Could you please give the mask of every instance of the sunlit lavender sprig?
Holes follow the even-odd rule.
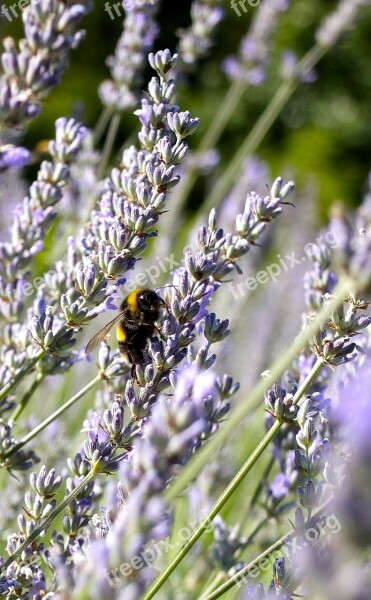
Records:
[[[142,108],[135,111],[143,125],[138,137],[142,148],[138,151],[133,145],[124,152],[120,167],[113,169],[110,178],[106,180],[106,189],[99,204],[99,210],[93,212],[91,229],[87,230],[85,239],[80,240],[86,250],[98,251],[98,264],[103,273],[110,278],[120,276],[133,266],[136,257],[145,250],[148,238],[155,236],[155,227],[167,199],[167,192],[178,183],[179,177],[175,174],[176,166],[184,160],[188,149],[185,138],[197,128],[198,119],[193,119],[188,112],[177,112],[177,108],[173,104],[176,90],[174,82],[165,75],[176,63],[178,57],[167,50],[148,55],[152,68],[158,72],[158,77],[153,77],[148,87],[149,99],[142,99]]]
[[[216,28],[222,19],[225,13],[221,0],[193,0],[191,7],[191,18],[192,22],[188,29],[178,29],[179,42],[178,46],[181,59],[184,68],[188,70],[195,66],[199,60],[205,56],[213,45],[213,40],[212,38]]]
[[[142,108],[136,112],[142,124],[139,138],[141,149],[132,146],[124,152],[120,166],[112,170],[111,175],[105,182],[105,188],[97,209],[92,212],[90,223],[81,231],[77,241],[69,240],[70,269],[76,282],[73,290],[61,296],[61,306],[68,325],[81,325],[108,307],[114,290],[109,284],[114,281],[122,282],[124,273],[132,268],[140,254],[146,249],[148,239],[156,235],[156,225],[165,206],[168,193],[178,182],[179,178],[175,173],[177,165],[185,159],[188,147],[184,139],[196,129],[199,120],[192,118],[188,112],[177,112],[177,107],[172,104],[176,92],[174,82],[165,75],[175,65],[177,57],[166,50],[149,56],[150,64],[159,74],[150,81],[148,98],[142,100]],[[61,288],[60,282],[50,280],[50,289],[46,288],[46,294],[55,295]],[[97,307],[88,312],[87,303],[91,303]]]
[[[341,0],[335,10],[328,17],[324,19],[316,34],[316,38],[319,45],[326,48],[333,46],[338,40],[340,36],[353,27],[356,20],[359,16],[360,11],[363,7],[371,5],[370,4],[369,0]]]
[[[139,137],[143,149],[139,151],[133,146],[124,153],[122,168],[113,170],[100,203],[100,210],[93,212],[90,226],[83,230],[77,243],[72,239],[68,242],[67,263],[57,263],[55,271],[46,273],[42,293],[36,306],[36,313],[32,319],[32,334],[35,341],[41,348],[43,353],[68,353],[73,343],[73,334],[101,311],[107,309],[115,291],[110,282],[120,278],[135,262],[137,256],[146,249],[147,239],[155,235],[155,226],[164,207],[168,190],[177,184],[179,178],[175,174],[176,165],[183,160],[187,152],[186,137],[196,129],[198,121],[187,112],[180,114],[170,102],[176,91],[172,80],[167,81],[165,74],[177,60],[168,50],[150,56],[151,65],[159,72],[159,79],[153,78],[149,87],[151,101],[143,100],[142,108],[138,113],[142,123],[142,128]],[[54,314],[57,307],[62,313]]]
[[[110,69],[112,79],[104,81],[99,88],[99,95],[104,105],[110,109],[120,112],[135,106],[138,101],[138,97],[148,53],[152,51],[154,41],[159,31],[155,18],[158,11],[158,0],[124,0],[122,4],[126,12],[123,24],[123,31],[115,49],[115,54],[107,59],[107,64]]]
[[[316,360],[321,360],[323,367],[307,390],[312,406],[309,419],[313,419],[313,408],[321,414],[322,423],[321,430],[322,440],[329,432],[327,428],[329,403],[324,395],[332,371],[336,366],[345,364],[358,358],[362,350],[360,346],[351,340],[369,325],[371,318],[360,313],[366,306],[362,300],[349,297],[344,305],[335,310],[328,322],[315,337],[308,348],[298,356],[289,372],[266,393],[266,402],[270,415],[267,420],[267,428],[271,426],[273,418],[283,418],[285,423],[274,440],[274,455],[281,471],[269,488],[273,499],[280,501],[286,495],[281,493],[296,484],[297,467],[293,461],[294,451],[296,447],[295,430],[300,424],[296,422],[304,408],[293,405],[292,401],[295,393],[315,364]],[[337,275],[331,268],[331,249],[323,244],[311,246],[310,257],[314,266],[307,271],[304,280],[305,297],[308,312],[304,317],[304,327],[330,298],[337,282]]]
[[[154,408],[151,418],[144,423],[141,436],[134,439],[130,462],[124,461],[120,469],[119,498],[122,507],[117,511],[117,505],[105,512],[102,518],[107,527],[106,534],[102,539],[97,530],[96,539],[91,542],[87,554],[80,557],[80,570],[74,574],[78,585],[88,586],[93,596],[98,592],[101,598],[117,598],[115,587],[123,576],[128,578],[125,582],[125,592],[132,598],[138,598],[154,574],[151,563],[162,556],[157,542],[166,538],[171,522],[171,516],[162,494],[168,481],[191,457],[197,446],[197,441],[207,429],[207,401],[215,386],[215,375],[197,372],[193,367],[185,370],[180,374],[172,399],[162,395]],[[130,562],[133,556],[145,556],[137,570],[130,568],[130,572],[123,574],[119,566]],[[112,433],[113,423],[117,420],[114,416],[119,405],[114,404],[111,411],[106,412],[104,428],[108,426]]]
[[[279,579],[284,588],[294,592],[303,574],[303,564],[309,551],[306,529],[316,527],[319,521],[312,514],[329,496],[328,491],[338,488],[338,477],[332,463],[330,445],[327,437],[331,431],[331,422],[330,401],[316,390],[316,381],[312,382],[309,394],[296,405],[292,402],[299,383],[307,375],[316,357],[303,354],[297,360],[292,373],[286,375],[286,379],[269,390],[266,397],[267,406],[270,413],[267,426],[271,425],[272,417],[284,420],[284,424],[274,442],[275,446],[274,455],[279,462],[281,471],[268,488],[272,496],[276,500],[274,508],[277,516],[281,501],[298,481],[298,499],[301,506],[296,509],[294,527],[297,548],[291,557],[294,563],[290,568],[290,572]],[[355,360],[363,350],[349,339],[370,325],[370,317],[358,314],[360,309],[364,310],[367,306],[360,298],[356,299],[350,296],[347,300],[348,309],[342,305],[336,309],[323,330],[319,332],[311,346],[312,352],[323,365],[328,365],[332,368]],[[316,311],[328,301],[329,291],[333,289],[336,282],[336,274],[330,270],[331,253],[328,248],[320,245],[312,248],[311,257],[314,263],[314,269],[307,274],[305,282],[307,304],[309,309]],[[327,374],[321,377],[323,386],[328,380],[330,372],[327,367]],[[296,585],[287,587],[285,581],[293,581]],[[295,462],[291,461],[295,450]],[[323,492],[327,487],[327,494]],[[311,551],[315,552],[314,546]]]
[[[263,0],[256,9],[253,19],[251,29],[241,41],[238,58],[234,57],[228,57],[223,64],[223,69],[230,78],[242,80],[252,85],[260,85],[264,80],[272,42],[272,36],[277,24],[280,13],[284,12],[289,7],[289,0]]]
[[[24,23],[25,38],[19,42],[19,50],[17,50],[15,41],[8,36],[4,41],[5,51],[2,55],[3,74],[0,81],[0,127],[13,127],[25,124],[31,119],[35,118],[41,111],[41,101],[60,81],[62,76],[68,65],[68,57],[70,50],[76,47],[84,35],[82,30],[78,30],[79,23],[89,10],[91,6],[90,0],[73,0],[66,3],[59,0],[31,0],[21,13]]]
[[[48,144],[53,161],[45,161],[41,164],[37,179],[29,188],[29,196],[25,197],[21,206],[17,207],[9,241],[0,244],[1,265],[0,270],[0,288],[1,292],[0,307],[1,318],[6,324],[4,330],[5,345],[3,346],[1,358],[1,378],[3,386],[9,383],[16,374],[34,356],[36,349],[32,342],[28,325],[23,322],[27,297],[33,294],[35,290],[34,286],[30,281],[30,271],[34,256],[43,249],[43,241],[46,233],[56,216],[55,205],[62,199],[63,191],[69,181],[70,164],[79,151],[87,130],[75,121],[62,118],[56,121],[56,138]],[[42,329],[44,337],[52,325],[48,321]]]
[[[283,186],[282,178],[277,178],[272,187],[269,196],[263,197],[253,192],[247,196],[243,213],[236,217],[236,233],[227,233],[218,227],[216,214],[214,210],[210,213],[207,227],[203,225],[198,234],[198,251],[194,253],[188,252],[185,257],[185,266],[178,269],[174,274],[172,287],[165,290],[165,299],[170,309],[169,314],[162,323],[162,335],[166,341],[156,338],[152,339],[149,348],[150,361],[145,365],[136,365],[136,377],[141,387],[137,394],[130,380],[126,387],[126,400],[132,408],[134,417],[144,416],[156,398],[156,393],[165,389],[170,385],[169,374],[187,355],[187,362],[201,369],[210,368],[216,359],[216,355],[209,355],[211,345],[223,339],[227,334],[228,323],[216,320],[215,316],[208,313],[207,306],[211,297],[223,281],[235,269],[239,270],[238,263],[240,258],[246,254],[270,221],[280,215],[287,196],[293,187],[292,181]],[[206,341],[196,350],[190,346],[196,338],[196,327],[201,327]]]
[[[313,558],[314,554],[320,555],[326,545],[325,537],[326,511],[321,506],[331,498],[332,491],[338,487],[338,479],[333,467],[329,439],[320,439],[319,431],[316,430],[316,423],[321,425],[324,414],[324,403],[317,393],[302,399],[295,411],[288,396],[285,398],[284,390],[276,388],[276,410],[279,403],[278,394],[281,393],[281,406],[283,406],[282,399],[286,399],[286,420],[291,422],[291,431],[294,432],[296,448],[295,453],[295,460],[292,464],[291,483],[288,477],[289,473],[277,475],[269,487],[270,499],[276,501],[268,507],[268,517],[278,518],[283,511],[282,499],[287,499],[290,489],[297,488],[298,503],[292,524],[294,532],[285,539],[285,555],[275,559],[273,566],[273,578],[268,591],[268,597],[294,598],[301,591],[300,585],[306,573],[305,562],[309,555]],[[267,405],[271,411],[272,406],[273,393],[271,389]],[[287,448],[291,445],[286,430]],[[254,595],[257,591],[252,589],[252,598],[259,597]],[[294,480],[292,477],[294,470],[296,474]],[[261,589],[262,598],[265,597]],[[233,568],[229,571],[233,573]]]
[[[6,549],[9,554],[13,553],[34,529],[47,517],[56,505],[55,495],[62,482],[61,477],[57,476],[53,468],[49,471],[43,466],[38,474],[34,471],[30,476],[30,484],[33,492],[27,491],[24,498],[26,517],[23,512],[19,514],[18,519],[19,532],[8,536]],[[1,584],[6,587],[7,593],[14,592],[21,593],[21,590],[28,590],[32,594],[37,580],[41,585],[39,591],[45,588],[45,577],[39,564],[41,556],[44,550],[44,545],[41,541],[34,549],[29,548],[21,554],[18,561],[14,561],[8,569],[5,577],[1,578]]]

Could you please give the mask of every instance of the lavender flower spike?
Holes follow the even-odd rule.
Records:
[[[0,132],[3,127],[13,127],[25,124],[29,120],[35,118],[41,111],[41,101],[60,81],[62,75],[67,68],[69,51],[77,46],[83,36],[83,32],[76,29],[79,23],[91,6],[90,0],[82,0],[78,3],[64,2],[60,0],[31,0],[22,12],[24,26],[25,38],[19,44],[19,51],[12,37],[5,38],[3,43],[5,50],[1,57],[4,74],[0,77]]]
[[[126,14],[123,24],[123,32],[117,44],[114,56],[110,56],[107,60],[107,64],[110,68],[112,79],[104,81],[99,88],[99,95],[104,105],[112,110],[120,112],[136,105],[138,100],[138,94],[148,53],[152,51],[154,41],[159,31],[155,21],[155,17],[158,10],[158,0],[152,0],[148,2],[140,0],[123,1]]]

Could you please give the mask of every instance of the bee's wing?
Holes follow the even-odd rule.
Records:
[[[115,324],[121,319],[124,313],[122,310],[117,316],[108,323],[100,330],[94,335],[88,343],[85,349],[85,354],[90,354],[104,339],[110,331]]]

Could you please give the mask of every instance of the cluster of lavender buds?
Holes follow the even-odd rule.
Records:
[[[371,596],[369,503],[371,332],[370,299],[371,195],[368,191],[358,211],[348,212],[339,202],[332,206],[329,222],[313,243],[315,199],[305,199],[301,185],[293,198],[294,182],[275,175],[269,161],[263,162],[255,151],[292,92],[303,81],[317,82],[316,64],[358,20],[369,0],[343,0],[319,23],[314,44],[301,60],[286,51],[278,91],[233,158],[214,146],[230,118],[237,122],[237,106],[247,85],[265,86],[280,16],[294,9],[288,0],[263,0],[253,3],[231,1],[233,19],[252,10],[250,31],[240,41],[239,57],[213,57],[218,26],[231,17],[220,0],[193,0],[186,23],[176,14],[175,49],[155,50],[155,43],[162,43],[163,21],[169,16],[159,0],[130,0],[102,5],[85,0],[29,0],[22,10],[23,40],[5,37],[0,80],[0,206],[2,220],[0,248],[0,456],[2,503],[0,553],[0,600],[65,600],[69,598],[148,600],[153,598],[250,599],[367,600]],[[42,150],[30,151],[27,130],[42,111],[45,96],[62,81],[71,53],[83,39],[80,22],[93,7],[112,20],[120,20],[121,37],[107,63],[111,77],[97,87],[103,111],[95,128],[80,116],[55,116],[55,135]],[[188,157],[200,119],[177,105],[187,105],[199,62],[227,73],[232,82],[198,154]],[[119,140],[121,113],[131,109],[139,129]],[[200,171],[212,193],[205,201],[192,176]],[[290,245],[294,240],[308,241],[299,259]],[[6,19],[15,14],[21,3],[0,7]],[[154,73],[144,92],[140,91],[150,68]]]
[[[232,79],[242,80],[251,85],[261,85],[265,78],[267,63],[270,57],[270,52],[272,40],[272,33],[275,29],[280,14],[289,8],[289,0],[272,0],[263,2],[262,1],[256,11],[251,28],[241,42],[238,57],[229,57],[224,61],[223,68],[227,75]],[[236,11],[239,4],[233,1]]]
[[[216,28],[224,16],[223,3],[219,0],[193,0],[191,7],[191,15],[192,25],[187,29],[182,29],[178,31],[179,41],[179,52],[185,68],[189,69],[195,66],[199,60],[205,56],[209,51],[213,44],[212,36]]]
[[[182,371],[178,379],[173,397],[161,396],[153,410],[150,420],[146,420],[141,429],[141,436],[136,435],[132,443],[133,436],[131,431],[123,426],[124,409],[125,401],[117,398],[111,409],[105,411],[101,431],[98,435],[102,447],[110,439],[122,446],[132,447],[130,460],[122,461],[120,467],[120,480],[116,494],[119,499],[120,509],[114,504],[94,520],[88,549],[79,557],[79,571],[71,574],[77,579],[77,585],[100,590],[101,599],[120,597],[119,580],[127,578],[126,592],[132,597],[138,597],[154,574],[151,563],[162,556],[161,543],[170,532],[171,514],[162,494],[170,478],[189,461],[208,428],[209,413],[208,408],[209,398],[215,395],[217,384],[215,375],[200,373],[192,366]],[[95,435],[97,424],[92,421],[89,435]],[[56,575],[63,577],[63,571],[57,565]],[[132,561],[133,557],[137,557],[137,566]],[[66,561],[64,568],[69,567]]]
[[[79,152],[86,132],[85,128],[73,120],[61,118],[56,121],[56,138],[49,143],[49,151],[54,162],[43,160],[36,181],[30,186],[29,195],[24,198],[22,205],[16,206],[10,240],[0,244],[1,263],[0,268],[0,287],[1,291],[0,312],[3,325],[4,344],[2,348],[0,370],[3,387],[1,398],[7,398],[7,385],[11,391],[14,379],[22,370],[29,370],[30,364],[40,352],[40,347],[62,351],[69,347],[72,336],[67,332],[56,337],[53,331],[53,317],[43,298],[37,299],[34,309],[28,308],[27,323],[23,322],[26,311],[27,299],[32,298],[43,282],[43,278],[31,279],[32,267],[35,256],[43,250],[45,237],[57,215],[55,207],[61,200],[70,176],[70,164]]]
[[[24,8],[22,15],[24,27],[25,38],[20,41],[18,51],[15,42],[11,37],[5,38],[3,42],[5,50],[2,55],[3,72],[0,82],[0,114],[1,132],[6,127],[13,127],[18,126],[36,117],[41,111],[41,101],[55,86],[59,84],[62,76],[68,66],[69,51],[79,44],[84,34],[78,27],[81,20],[87,13],[91,7],[90,0],[71,0],[65,3],[54,0],[43,0],[38,2],[33,2]],[[8,9],[3,4],[7,17],[9,12],[14,10],[15,5]]]
[[[147,55],[152,50],[158,31],[155,19],[159,2],[155,0],[129,0],[124,3],[126,11],[123,21],[123,31],[115,50],[115,54],[107,59],[107,64],[110,69],[112,79],[104,81],[99,88],[99,94],[103,104],[112,111],[120,112],[136,106],[138,98],[138,94],[142,80],[142,72],[147,62]],[[105,7],[111,9],[108,2]]]

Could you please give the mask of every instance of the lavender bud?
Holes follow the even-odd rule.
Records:
[[[149,52],[148,59],[149,63],[152,68],[157,72],[159,76],[163,76],[172,68],[176,65],[178,58],[178,54],[171,55],[170,50],[166,49],[165,50],[156,52],[155,54]]]

